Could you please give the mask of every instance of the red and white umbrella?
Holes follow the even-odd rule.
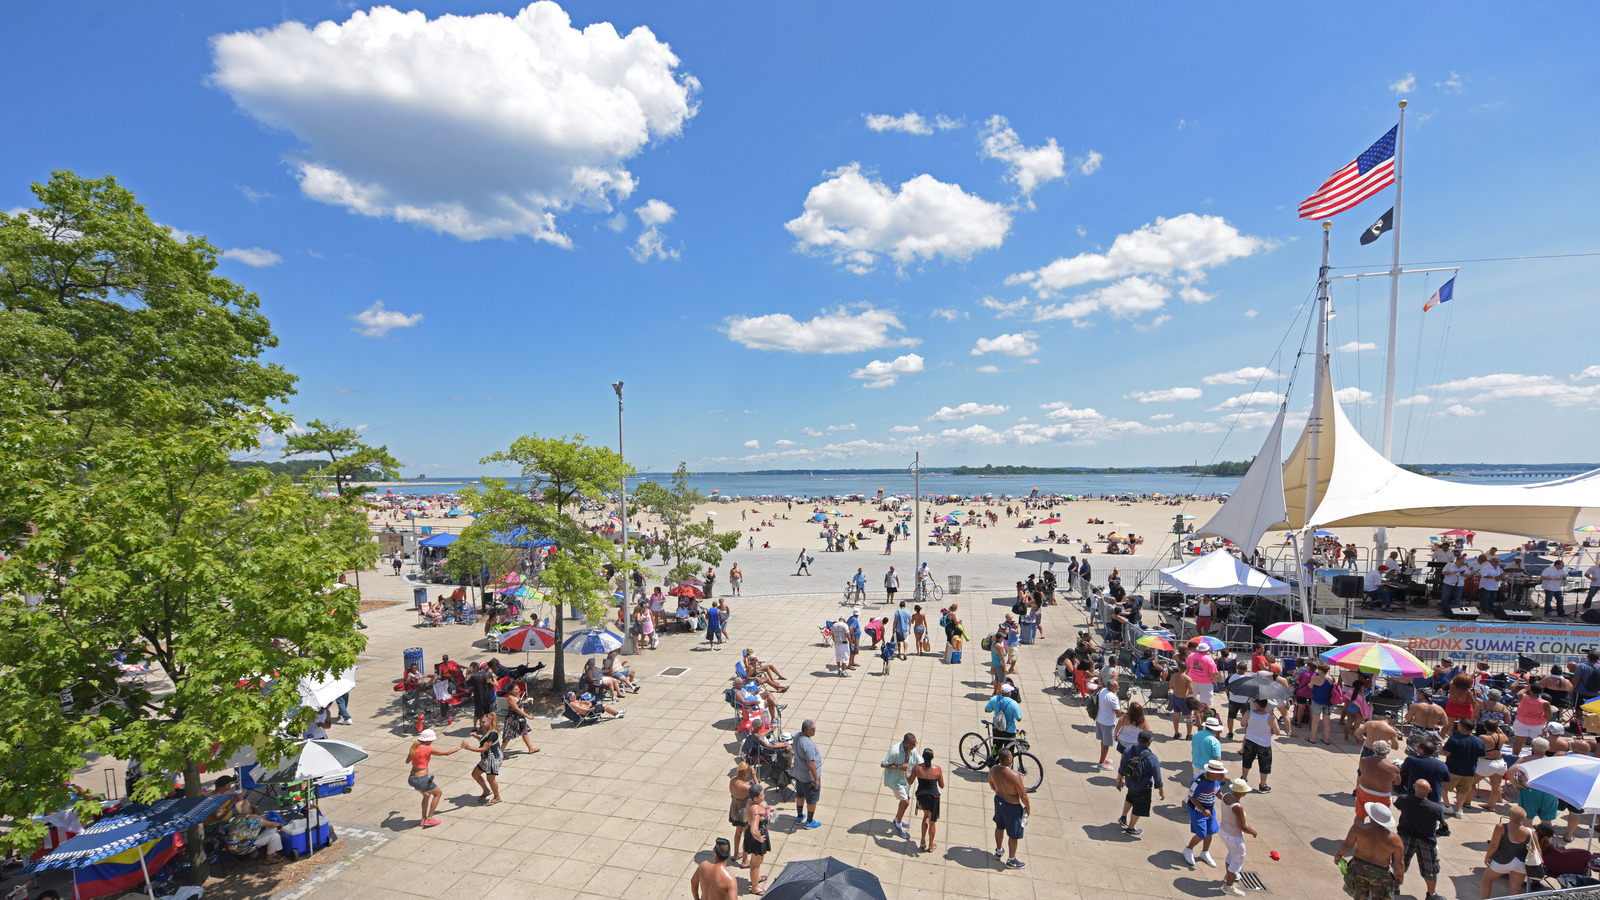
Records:
[[[1270,625],[1263,629],[1265,634],[1275,639],[1290,643],[1311,646],[1330,646],[1337,643],[1337,639],[1328,631],[1313,624],[1301,622],[1284,622]]]
[[[503,650],[509,651],[538,649],[550,649],[555,645],[556,637],[553,630],[535,625],[526,625],[501,633],[498,646]]]

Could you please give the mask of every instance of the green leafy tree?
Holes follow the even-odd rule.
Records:
[[[214,273],[220,252],[202,237],[176,238],[168,228],[153,222],[131,193],[110,177],[94,180],[58,170],[45,185],[32,185],[39,206],[17,214],[0,212],[0,373],[40,407],[73,426],[82,441],[93,441],[103,430],[182,421],[193,424],[241,414],[290,393],[295,378],[278,366],[257,359],[277,342],[254,294]],[[146,402],[149,390],[167,393],[168,401],[155,407]]]
[[[399,477],[399,462],[388,453],[386,446],[372,447],[362,442],[356,429],[344,427],[338,422],[327,423],[315,418],[306,424],[304,433],[288,435],[283,454],[285,458],[301,456],[327,456],[329,461],[317,470],[316,477],[332,481],[341,499],[355,497],[373,490],[370,486],[354,486],[351,481],[367,479],[374,474],[393,481]]]
[[[148,774],[136,785],[134,798],[149,802],[171,790],[170,772],[179,774],[190,797],[201,792],[201,770],[251,744],[264,761],[277,758],[310,719],[294,687],[300,678],[322,676],[351,667],[366,641],[354,627],[360,601],[356,588],[336,588],[340,572],[361,562],[372,546],[363,516],[349,505],[255,470],[234,470],[229,456],[255,448],[259,428],[284,429],[285,418],[252,412],[207,424],[112,429],[86,447],[76,427],[37,405],[13,383],[0,389],[0,569],[0,715],[1,814],[16,825],[0,842],[6,848],[36,846],[43,830],[28,817],[68,805],[73,799],[64,787],[93,754],[141,762]],[[155,394],[133,416],[146,423],[169,419],[186,408],[183,400]],[[149,686],[119,680],[115,655],[148,664],[160,679]],[[205,875],[199,830],[191,834],[191,858]],[[274,676],[279,689],[262,691],[263,679]]]
[[[558,549],[547,558],[541,581],[554,606],[553,622],[558,643],[563,639],[563,604],[572,605],[591,624],[600,622],[607,612],[609,592],[602,570],[616,555],[612,542],[583,525],[578,517],[584,498],[597,498],[620,489],[624,478],[633,472],[613,449],[587,444],[583,435],[551,440],[532,434],[516,439],[508,449],[483,458],[481,463],[516,467],[523,483],[515,487],[504,478],[488,478],[466,492],[465,502],[478,512],[476,526],[517,537],[553,539]],[[553,666],[552,689],[559,693],[565,689],[564,654],[557,650]]]
[[[481,604],[482,590],[486,586],[481,580],[482,573],[487,570],[491,579],[521,569],[524,556],[523,550],[495,537],[494,532],[485,521],[478,520],[466,527],[449,547],[444,565],[445,573],[457,583],[473,585]]]
[[[718,533],[712,521],[692,522],[694,507],[707,499],[690,486],[690,475],[684,462],[680,462],[671,478],[670,487],[649,480],[639,484],[635,491],[635,500],[641,506],[660,516],[663,522],[663,539],[653,547],[644,548],[645,559],[656,554],[669,567],[668,576],[678,580],[696,575],[702,565],[718,567],[726,553],[737,547],[740,537],[737,531]]]

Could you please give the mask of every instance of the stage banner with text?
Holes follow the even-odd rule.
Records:
[[[1413,621],[1368,619],[1362,627],[1366,634],[1385,638],[1429,659],[1448,655],[1459,661],[1515,662],[1518,655],[1537,657],[1543,662],[1581,661],[1587,649],[1600,647],[1600,627],[1553,624],[1518,624],[1499,621],[1480,622],[1437,620]]]

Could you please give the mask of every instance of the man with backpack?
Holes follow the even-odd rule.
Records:
[[[1159,792],[1161,800],[1165,801],[1164,787],[1162,783],[1160,761],[1150,748],[1154,733],[1143,729],[1137,739],[1137,743],[1124,754],[1118,770],[1117,787],[1120,791],[1126,786],[1127,793],[1119,823],[1124,834],[1137,837],[1144,832],[1135,826],[1140,817],[1150,816],[1153,790]]]

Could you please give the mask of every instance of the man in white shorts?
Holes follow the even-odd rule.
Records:
[[[1258,837],[1257,831],[1248,824],[1241,800],[1250,789],[1248,782],[1243,778],[1233,780],[1220,794],[1221,809],[1218,815],[1218,829],[1227,849],[1224,892],[1238,896],[1245,896],[1244,890],[1236,883],[1246,856],[1245,834]]]
[[[847,670],[849,661],[851,646],[851,638],[849,626],[847,621],[840,619],[833,623],[830,630],[834,646],[838,674],[843,677],[850,677]]]
[[[909,840],[910,834],[907,826],[904,822],[906,812],[910,804],[911,794],[908,775],[913,763],[912,752],[917,744],[916,736],[909,732],[904,735],[903,739],[892,747],[881,763],[881,767],[884,771],[884,784],[899,803],[891,829],[902,837]]]

